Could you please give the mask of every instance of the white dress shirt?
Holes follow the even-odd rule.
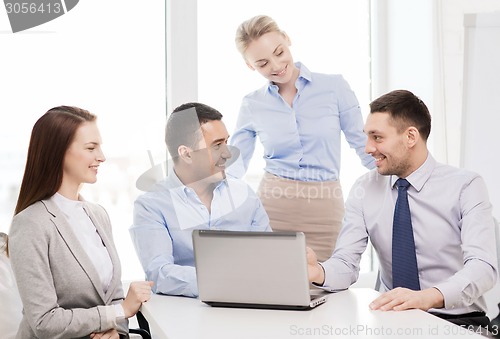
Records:
[[[484,181],[478,174],[438,163],[430,154],[422,166],[406,178],[411,184],[408,190],[408,196],[415,241],[420,283],[422,289],[436,287],[444,296],[444,309],[430,310],[441,313],[458,314],[487,310],[483,294],[494,286],[497,278],[497,264],[494,223],[486,186]],[[381,176],[375,169],[357,180],[346,203],[346,212],[343,227],[339,236],[335,250],[331,258],[322,264],[325,270],[325,286],[333,290],[346,289],[358,279],[360,260],[370,238],[380,261],[381,285],[382,292],[392,289],[392,231],[394,207],[397,199],[396,176]]]

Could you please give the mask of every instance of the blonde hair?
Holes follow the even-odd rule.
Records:
[[[251,42],[259,38],[263,35],[267,33],[274,32],[278,32],[285,35],[285,32],[281,30],[275,21],[270,17],[266,15],[257,15],[247,20],[240,24],[236,31],[235,42],[237,50],[244,56],[246,50]]]

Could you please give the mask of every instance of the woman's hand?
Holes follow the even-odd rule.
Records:
[[[125,300],[121,303],[124,310],[125,317],[129,318],[133,316],[137,313],[141,306],[143,302],[147,302],[151,297],[151,288],[153,285],[153,281],[137,281],[131,283],[128,290]]]

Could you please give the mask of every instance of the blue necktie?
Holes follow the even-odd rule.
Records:
[[[392,266],[393,288],[399,287],[403,287],[415,290],[420,290],[417,261],[416,259],[415,246],[407,191],[410,184],[406,179],[399,178],[396,182],[398,189],[398,196],[395,208],[393,226],[392,251]]]

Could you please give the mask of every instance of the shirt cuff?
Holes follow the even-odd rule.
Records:
[[[98,331],[101,331],[105,329],[115,328],[117,327],[116,314],[114,305],[104,305],[102,306],[97,306],[100,318],[100,330]]]
[[[444,298],[444,309],[451,310],[458,308],[463,307],[461,300],[461,293],[459,286],[458,286],[452,282],[448,281],[447,282],[441,283],[434,286],[433,287],[439,290],[442,294]]]
[[[322,268],[324,275],[325,280],[324,280],[323,284],[319,284],[319,283],[312,282],[312,286],[313,285],[318,288],[328,292],[333,292],[333,291],[329,286],[325,285],[326,283],[326,272],[322,264],[320,263],[318,263],[321,268]]]
[[[113,306],[115,314],[114,319],[115,317],[116,321],[122,320],[125,319],[125,315],[123,307],[121,304],[121,303],[117,304],[113,304]]]
[[[315,283],[313,282],[314,285],[318,287],[321,287],[325,285],[326,279],[326,273],[324,268],[322,264],[318,262],[318,264],[321,268],[323,272],[323,283]]]

